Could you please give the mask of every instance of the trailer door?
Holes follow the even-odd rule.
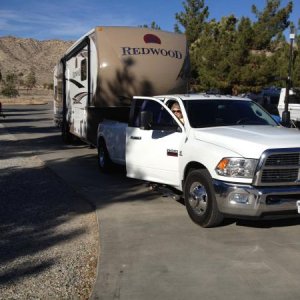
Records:
[[[86,45],[67,60],[66,65],[66,77],[67,81],[66,88],[66,100],[69,105],[68,112],[68,119],[70,126],[70,132],[78,136],[83,139],[86,139],[87,129],[87,117],[88,95],[88,65],[89,67],[88,45],[84,44]]]

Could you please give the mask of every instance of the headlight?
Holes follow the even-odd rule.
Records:
[[[255,159],[233,158],[223,158],[218,164],[215,169],[218,175],[230,177],[245,178],[252,178],[254,174],[258,162],[259,161]]]

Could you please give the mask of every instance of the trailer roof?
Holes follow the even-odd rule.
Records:
[[[69,47],[65,53],[66,56],[69,53],[79,44],[87,37],[91,35],[93,33],[98,30],[102,30],[102,28],[118,28],[123,29],[127,28],[137,30],[157,31],[161,32],[161,30],[149,28],[142,28],[131,26],[104,26],[98,25],[100,26],[96,26],[89,31],[83,35],[76,41],[74,43],[70,48]],[[163,30],[163,32],[181,35],[183,34],[179,33]]]

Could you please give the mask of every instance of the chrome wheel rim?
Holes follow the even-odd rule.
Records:
[[[204,186],[199,182],[195,182],[190,186],[189,193],[189,204],[192,209],[196,214],[201,216],[204,215],[207,209],[207,201],[208,197],[207,192]]]

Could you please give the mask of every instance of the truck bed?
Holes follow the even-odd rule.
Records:
[[[111,120],[105,120],[99,124],[98,131],[98,140],[102,138],[104,139],[111,160],[115,163],[125,165],[125,156],[126,134],[126,129],[128,124],[124,122],[115,121]]]

